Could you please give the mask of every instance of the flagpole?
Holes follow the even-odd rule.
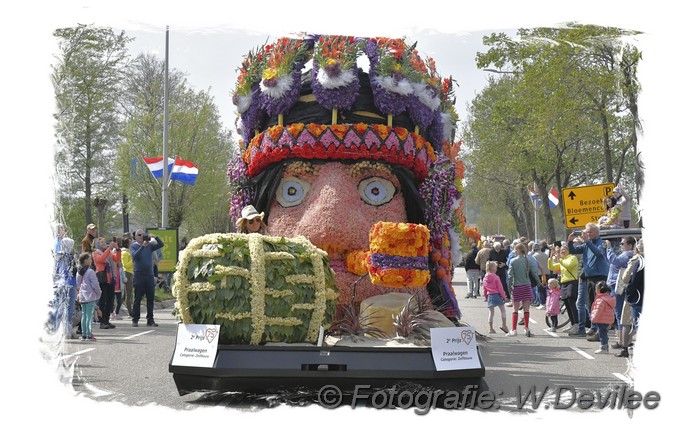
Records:
[[[167,183],[167,189],[172,183],[172,178],[174,167],[174,162],[173,164],[173,168],[170,170]],[[177,160],[179,158],[176,156],[173,157],[173,162]]]
[[[162,227],[168,227],[168,199],[167,195],[169,178],[168,170],[168,103],[169,89],[168,85],[169,63],[169,26],[166,26],[165,62],[164,83],[164,98],[163,107],[164,111],[163,132],[163,169],[162,192]]]

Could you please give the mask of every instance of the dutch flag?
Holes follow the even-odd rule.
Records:
[[[170,178],[170,179],[182,182],[189,185],[194,185],[198,174],[198,170],[196,166],[190,161],[177,158],[174,164]]]
[[[157,179],[162,178],[163,174],[163,156],[151,158],[142,157],[145,163],[151,172],[153,176]],[[174,159],[168,157],[168,175],[172,172],[173,167]]]
[[[557,190],[553,187],[552,186],[550,193],[548,194],[549,204],[550,208],[554,208],[558,206],[559,204],[559,196]]]

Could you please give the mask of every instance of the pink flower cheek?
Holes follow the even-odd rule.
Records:
[[[286,208],[281,206],[275,199],[272,203],[270,210],[268,224],[268,234],[289,237],[302,234],[297,231],[299,223],[299,219],[304,211],[304,205]]]

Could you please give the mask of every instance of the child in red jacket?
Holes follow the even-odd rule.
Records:
[[[596,296],[591,308],[591,323],[599,331],[600,347],[595,353],[608,353],[609,349],[608,342],[608,331],[609,327],[614,321],[614,308],[616,305],[616,301],[614,297],[610,295],[611,289],[605,282],[598,282],[596,286]]]

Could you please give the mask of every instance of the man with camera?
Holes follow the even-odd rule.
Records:
[[[146,317],[147,321],[147,326],[159,326],[154,322],[153,311],[156,283],[154,273],[153,252],[165,245],[159,237],[145,233],[143,229],[138,229],[134,234],[134,241],[130,247],[130,253],[132,258],[134,271],[133,280],[135,297],[134,295],[132,318],[132,326],[137,327],[140,316],[141,299],[146,296],[147,313]]]
[[[603,245],[603,241],[599,235],[599,226],[595,223],[586,223],[585,229],[580,236],[584,243],[577,246],[573,242],[579,235],[576,231],[572,232],[567,238],[568,249],[570,254],[582,254],[583,274],[587,283],[587,300],[585,305],[587,309],[594,300],[596,283],[600,281],[606,281],[609,271],[609,262],[606,256],[606,250]],[[596,331],[592,328],[588,331],[582,330],[579,319],[579,325],[571,329],[569,335],[578,336],[593,335]]]

